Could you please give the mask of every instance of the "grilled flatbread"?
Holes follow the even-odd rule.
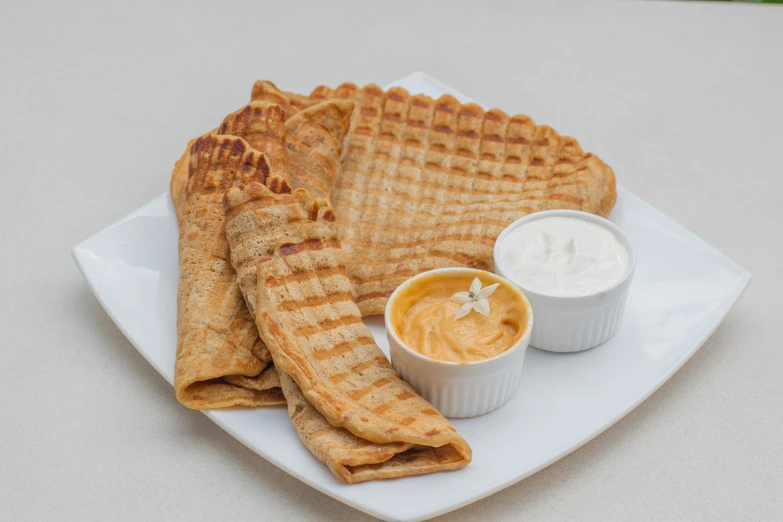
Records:
[[[251,273],[256,276],[257,297],[249,308],[257,310],[257,325],[275,360],[293,423],[303,443],[341,479],[349,483],[458,469],[468,464],[472,454],[468,445],[439,413],[400,379],[374,341],[353,299],[352,284],[346,274],[332,209],[324,199],[313,200],[304,189],[292,193],[286,184],[269,179],[265,184],[253,183],[243,188],[230,189],[226,195],[227,236],[231,245],[232,259],[240,275],[253,261],[259,264]],[[243,285],[251,282],[240,276]]]
[[[284,134],[285,148],[276,158],[277,170],[281,175],[270,178],[267,185],[252,186],[243,191],[229,190],[225,196],[227,218],[226,231],[231,248],[231,259],[237,273],[238,281],[251,315],[255,313],[257,291],[256,286],[256,264],[259,258],[270,255],[277,240],[287,233],[281,224],[295,219],[306,219],[298,205],[280,206],[276,213],[260,213],[252,219],[246,213],[237,220],[238,207],[245,204],[256,205],[260,190],[271,190],[279,195],[284,188],[288,202],[298,202],[292,190],[298,188],[296,184],[306,184],[312,187],[316,194],[329,194],[334,172],[338,169],[343,140],[348,130],[353,103],[349,101],[327,101],[313,106],[295,115],[286,121]],[[310,200],[311,207],[326,206],[328,201],[321,197]],[[253,237],[260,228],[261,232],[252,242],[244,241],[249,237]],[[284,211],[297,213],[296,216],[283,214]],[[261,148],[266,145],[257,143]]]
[[[224,192],[231,187],[242,186],[251,182],[265,182],[269,177],[269,165],[265,156],[252,149],[243,139],[234,136],[208,135],[193,141],[188,156],[187,178],[183,176],[184,166],[178,163],[172,178],[172,196],[180,223],[179,255],[180,267],[177,319],[178,340],[175,367],[175,392],[178,400],[187,407],[198,409],[285,404],[278,377],[271,367],[271,357],[265,345],[260,341],[252,316],[245,305],[230,261],[222,202]]]
[[[374,85],[358,88],[349,82],[335,89],[320,86],[308,96],[282,92],[269,82],[257,82],[252,93],[254,99],[278,98],[299,109],[327,99],[352,99],[356,105],[331,199],[339,227],[349,277],[355,283],[356,300],[363,315],[383,313],[388,297],[399,284],[419,272],[447,266],[466,266],[493,270],[492,249],[496,238],[506,225],[531,212],[553,209],[574,209],[607,216],[616,201],[616,182],[612,170],[596,156],[584,152],[574,138],[562,137],[549,127],[536,125],[529,117],[521,115],[511,117],[496,109],[487,111],[474,104],[461,104],[448,94],[436,100],[423,95],[412,95],[400,87],[385,91]]]
[[[202,303],[214,303],[220,299],[224,308],[231,308],[237,317],[231,325],[242,330],[242,337],[235,336],[230,329],[209,324],[210,336],[196,335],[200,328],[188,322],[180,323],[179,338],[187,343],[186,353],[202,353],[199,368],[192,367],[192,358],[175,367],[175,383],[182,384],[183,392],[178,388],[178,398],[187,406],[200,409],[236,406],[262,406],[284,403],[278,376],[271,361],[271,356],[252,325],[252,316],[236,286],[236,276],[231,267],[218,273],[205,272],[207,276],[216,278],[221,282],[191,297],[191,309],[198,310]],[[206,136],[219,136],[226,143],[231,136],[243,139],[249,155],[239,169],[244,172],[253,161],[263,162],[267,172],[279,172],[290,176],[295,182],[312,184],[316,191],[330,192],[334,174],[338,166],[342,141],[348,129],[353,102],[345,100],[322,102],[288,119],[297,109],[268,101],[255,101],[226,117],[220,126]],[[226,247],[223,259],[229,260],[225,235],[224,216],[201,213],[205,204],[212,210],[221,210],[222,191],[231,186],[241,186],[249,179],[241,171],[233,183],[224,179],[220,190],[189,200],[187,189],[192,160],[191,151],[196,140],[192,140],[172,173],[171,192],[181,231],[191,229],[190,240],[199,244],[215,240]],[[217,155],[211,165],[211,171],[200,171],[201,176],[231,176],[236,174],[228,163],[233,162],[231,155]],[[204,217],[216,221],[210,230],[218,238],[196,237]],[[188,203],[201,205],[196,213],[189,213]],[[228,364],[223,360],[230,355],[233,359]],[[252,300],[256,297],[254,282]],[[289,163],[289,154],[295,161]],[[189,387],[192,394],[183,390]],[[211,392],[208,398],[205,389]]]

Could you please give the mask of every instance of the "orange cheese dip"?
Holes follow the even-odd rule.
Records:
[[[397,298],[392,313],[392,323],[402,341],[409,347],[427,357],[443,361],[465,363],[483,360],[496,356],[510,348],[523,336],[527,323],[527,306],[519,291],[500,278],[488,273],[484,276],[479,276],[483,287],[497,283],[501,284],[487,299],[490,305],[490,314],[486,316],[474,310],[459,319],[454,319],[462,304],[451,299],[455,293],[468,291],[475,276],[470,274],[445,274],[441,273],[418,281]]]

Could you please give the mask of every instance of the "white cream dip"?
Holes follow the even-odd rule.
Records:
[[[614,233],[600,225],[576,218],[564,217],[548,217],[529,222],[517,227],[506,236],[500,246],[500,258],[507,276],[521,287],[545,295],[572,297],[594,294],[609,289],[620,281],[628,271],[630,260],[629,252]]]

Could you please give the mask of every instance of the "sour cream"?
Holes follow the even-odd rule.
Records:
[[[630,257],[627,249],[610,230],[600,225],[576,218],[564,217],[547,217],[524,224],[511,231],[504,239],[500,246],[500,256],[506,276],[521,287],[544,295],[571,297],[590,295],[604,291],[614,286],[625,276],[629,269]]]

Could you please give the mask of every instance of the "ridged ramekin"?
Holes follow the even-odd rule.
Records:
[[[529,301],[516,285],[493,273],[469,268],[444,268],[422,273],[408,280],[397,288],[386,303],[385,326],[390,347],[391,363],[400,376],[446,417],[457,418],[473,417],[493,411],[504,404],[513,396],[519,385],[525,354],[529,343],[533,325],[533,312]],[[497,356],[480,361],[461,363],[436,360],[425,356],[407,346],[400,338],[391,321],[391,312],[398,296],[403,295],[412,284],[423,279],[435,277],[443,273],[479,277],[483,285],[501,283],[517,293],[525,303],[527,319],[524,333],[514,345]]]
[[[499,236],[494,247],[494,260],[496,273],[507,279],[521,289],[528,298],[537,317],[532,330],[530,345],[539,349],[556,352],[576,352],[594,347],[604,342],[614,335],[619,327],[636,265],[636,257],[630,243],[619,227],[604,218],[580,211],[566,210],[551,210],[528,215],[510,224]],[[629,257],[629,266],[625,276],[609,289],[593,294],[575,297],[546,295],[534,291],[515,282],[508,267],[505,267],[500,257],[500,249],[503,241],[515,229],[525,224],[549,217],[562,217],[575,218],[599,225],[612,232],[628,251]]]

